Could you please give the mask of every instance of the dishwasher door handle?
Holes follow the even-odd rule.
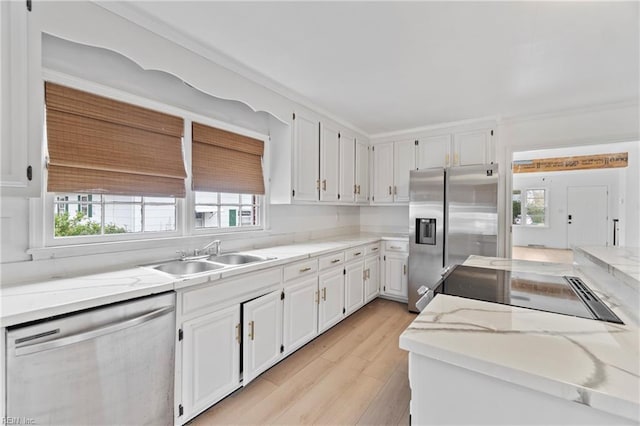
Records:
[[[102,327],[64,337],[49,341],[20,346],[15,348],[15,356],[20,356],[57,348],[95,338],[142,324],[169,313],[175,310],[175,306],[166,306],[127,320],[115,322]]]

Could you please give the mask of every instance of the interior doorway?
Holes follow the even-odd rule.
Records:
[[[608,215],[608,188],[605,186],[569,186],[567,189],[567,223],[568,235],[567,239],[569,248],[577,246],[595,245],[602,246],[607,245]]]

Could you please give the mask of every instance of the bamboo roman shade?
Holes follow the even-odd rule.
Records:
[[[123,195],[166,196],[184,197],[186,176],[182,151],[183,119],[173,116],[48,82],[45,85],[47,135],[49,155],[48,176],[48,192],[105,193]]]
[[[192,126],[192,157],[193,189],[197,191],[205,191],[250,194],[265,194],[262,168],[262,158],[264,150],[264,145],[263,141],[194,122]]]

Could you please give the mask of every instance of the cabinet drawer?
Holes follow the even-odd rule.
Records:
[[[358,246],[360,247],[353,248],[345,251],[345,261],[348,262],[352,260],[354,260],[362,258],[365,256],[365,246]]]
[[[402,241],[385,241],[385,251],[390,252],[408,252],[408,242]]]
[[[376,244],[371,244],[366,246],[365,249],[365,255],[377,254],[380,250],[380,243],[374,243]]]
[[[335,253],[329,255],[323,256],[319,258],[319,270],[323,270],[330,267],[339,265],[344,263],[345,257],[345,252],[339,252]]]
[[[318,271],[318,258],[313,259],[295,263],[284,268],[284,281],[288,281],[296,278],[301,276],[310,275]]]

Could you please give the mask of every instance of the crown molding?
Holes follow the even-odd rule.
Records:
[[[541,120],[595,112],[601,112],[611,110],[631,108],[635,108],[640,110],[640,105],[638,97],[628,99],[580,107],[561,109],[554,111],[536,114],[528,114],[504,116],[499,124],[504,125],[510,125],[524,122]]]
[[[374,134],[370,135],[371,140],[382,139],[414,135],[425,132],[429,132],[435,130],[457,127],[467,125],[480,124],[478,123],[496,124],[500,122],[501,118],[498,114],[493,116],[487,116],[478,118],[461,120],[441,123],[430,125],[395,131]]]

